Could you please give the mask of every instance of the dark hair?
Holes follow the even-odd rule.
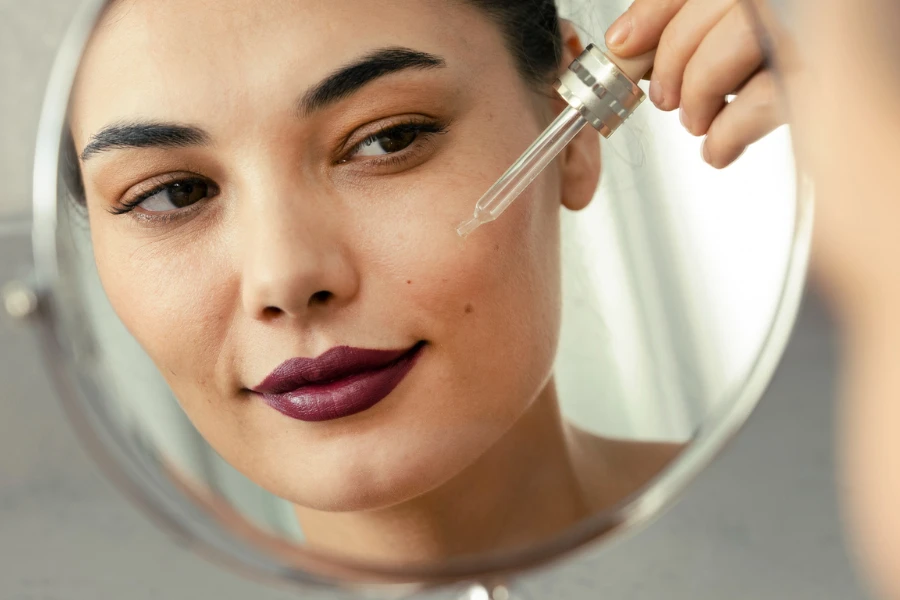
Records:
[[[504,35],[508,48],[515,60],[522,76],[530,84],[540,88],[556,73],[562,58],[562,37],[556,0],[457,0],[480,8],[498,25]],[[85,202],[85,191],[76,149],[70,128],[66,127],[63,133],[60,166],[64,186],[75,200],[83,206]]]
[[[503,31],[509,49],[516,61],[522,75],[532,84],[540,85],[547,82],[548,77],[555,74],[562,57],[562,38],[556,0],[463,0],[487,13]]]

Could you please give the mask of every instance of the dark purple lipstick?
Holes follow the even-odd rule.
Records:
[[[369,409],[389,395],[413,368],[425,344],[421,342],[410,348],[403,350],[373,350],[348,347],[336,347],[317,358],[294,358],[282,363],[257,387],[252,390],[261,396],[269,406],[289,417],[308,422],[318,422],[343,418]]]

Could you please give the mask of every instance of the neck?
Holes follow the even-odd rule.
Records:
[[[589,509],[572,462],[566,427],[561,415],[552,381],[511,430],[478,460],[445,484],[419,497],[385,509],[345,513],[328,513],[297,506],[296,511],[308,543],[313,548],[360,560],[377,558],[378,563],[407,564],[414,562],[431,562],[464,555],[523,547],[549,537],[573,525],[588,514]]]

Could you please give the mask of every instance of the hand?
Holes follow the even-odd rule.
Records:
[[[772,74],[764,69],[763,53],[754,31],[750,16],[739,0],[635,0],[629,10],[616,21],[607,33],[606,44],[614,54],[628,59],[657,48],[650,86],[650,100],[665,112],[681,108],[681,120],[686,129],[695,136],[707,136],[702,149],[704,158],[713,167],[724,168],[736,160],[748,147],[784,123]],[[725,98],[732,93],[738,95],[730,104]]]

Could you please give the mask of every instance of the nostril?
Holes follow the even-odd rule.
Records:
[[[319,304],[319,305],[327,303],[333,295],[330,291],[319,291],[311,296],[309,302],[309,306],[311,306]]]
[[[279,307],[270,306],[263,309],[263,316],[268,319],[272,319],[277,317],[281,315],[283,311]]]

